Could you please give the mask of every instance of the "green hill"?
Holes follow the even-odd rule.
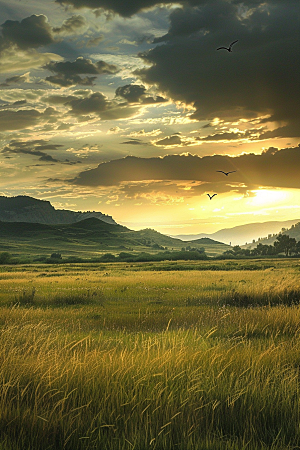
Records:
[[[208,256],[212,256],[223,253],[229,246],[209,239],[201,239],[197,242],[188,242],[166,236],[154,230],[148,229],[137,231],[133,231],[123,226],[107,223],[95,218],[89,218],[73,224],[48,225],[38,223],[18,222],[0,222],[0,253],[6,251],[15,256],[45,257],[57,252],[64,257],[73,256],[87,258],[99,256],[105,253],[117,254],[126,251],[136,253],[142,252],[155,253],[165,250],[199,249],[204,248]]]

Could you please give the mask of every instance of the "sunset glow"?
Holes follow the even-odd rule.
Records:
[[[254,221],[295,219],[299,216],[300,114],[299,47],[294,43],[299,31],[300,5],[293,1],[242,2],[229,0],[172,2],[115,0],[109,8],[105,0],[31,0],[24,2],[13,0],[1,2],[0,71],[0,194],[6,196],[25,195],[48,200],[56,207],[75,210],[95,210],[110,215],[119,223],[137,229],[149,227],[175,234],[179,228],[186,232],[202,232]],[[216,49],[236,40],[231,52]],[[206,194],[217,194],[211,201]],[[220,170],[231,172],[227,177]]]

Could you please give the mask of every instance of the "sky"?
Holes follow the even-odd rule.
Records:
[[[300,218],[300,0],[290,0],[208,0],[161,1],[153,0],[0,0],[0,195],[10,196],[23,195],[50,201],[55,208],[79,211],[100,211],[113,217],[115,221],[132,229],[153,228],[166,235],[212,233],[220,229],[253,222],[280,221]],[[227,47],[237,39],[230,52],[219,47]],[[210,200],[207,194],[218,194]],[[219,170],[231,173],[227,176]]]

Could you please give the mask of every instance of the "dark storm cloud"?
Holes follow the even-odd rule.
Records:
[[[300,85],[299,30],[300,2],[291,1],[283,2],[266,2],[259,7],[249,10],[243,15],[239,4],[221,0],[214,0],[202,5],[192,7],[186,5],[173,11],[170,16],[170,28],[168,33],[158,40],[161,44],[140,55],[150,66],[135,72],[144,83],[158,86],[159,90],[176,101],[181,101],[194,106],[196,111],[190,118],[201,120],[210,120],[215,117],[233,120],[239,118],[248,118],[269,115],[269,121],[275,123],[277,131],[272,132],[272,137],[300,135]],[[225,50],[215,50],[220,46],[226,46],[238,38],[231,54]]]
[[[48,107],[44,112],[40,112],[34,109],[28,110],[20,110],[16,111],[10,110],[6,110],[0,111],[0,131],[5,131],[22,129],[31,127],[53,119],[56,114],[55,109]]]
[[[89,59],[79,57],[73,62],[68,61],[64,62],[51,62],[45,65],[44,68],[56,73],[56,75],[46,77],[46,80],[51,83],[66,87],[78,84],[88,86],[93,85],[96,77],[81,77],[80,74],[90,74],[94,75],[107,74],[115,74],[118,70],[117,66],[110,64],[108,64],[102,60],[94,63]]]
[[[4,41],[16,44],[21,49],[37,48],[43,46],[48,45],[54,42],[54,36],[53,38],[52,28],[49,24],[45,15],[33,15],[26,18],[19,22],[19,21],[8,20],[2,24],[2,33]]]
[[[193,180],[208,183],[228,183],[229,179],[217,170],[236,171],[230,175],[230,182],[250,186],[254,185],[293,188],[300,188],[299,168],[300,164],[300,145],[299,147],[267,151],[260,155],[248,154],[232,157],[221,155],[208,156],[202,157],[190,155],[168,155],[162,158],[140,158],[132,156],[100,164],[97,168],[81,172],[72,182],[79,185],[94,186],[116,185],[125,181],[162,180]]]

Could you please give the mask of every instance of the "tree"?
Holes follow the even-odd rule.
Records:
[[[294,249],[293,250],[293,251],[297,256],[300,252],[300,242],[299,240],[296,244]]]
[[[297,247],[296,246],[296,240],[295,238],[291,238],[287,235],[279,234],[276,238],[275,243],[274,241],[274,246],[278,254],[279,253],[284,252],[286,257],[287,256],[289,255],[293,252],[293,248]]]

